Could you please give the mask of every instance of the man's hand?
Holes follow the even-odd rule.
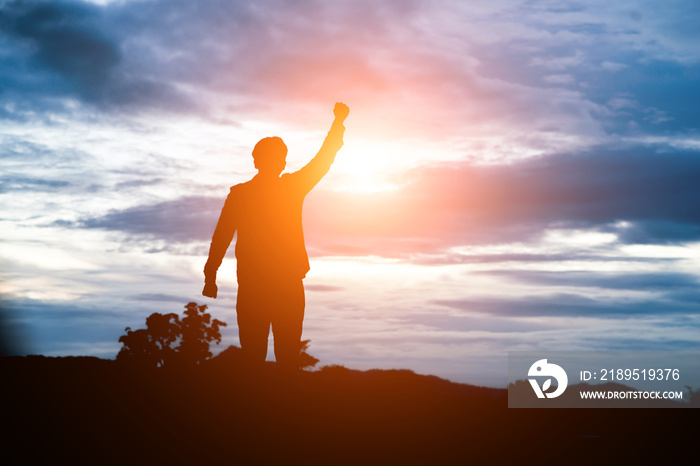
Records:
[[[335,117],[336,120],[342,123],[347,117],[349,113],[349,107],[343,103],[339,102],[336,102],[334,109],[334,113]]]
[[[214,283],[205,283],[204,290],[203,288],[202,294],[207,297],[214,298],[214,300],[217,296],[218,288],[216,284]]]

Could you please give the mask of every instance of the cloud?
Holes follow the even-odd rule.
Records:
[[[490,275],[495,275],[512,279],[519,282],[549,287],[564,287],[599,288],[611,290],[645,291],[654,292],[666,292],[681,300],[683,291],[695,291],[700,283],[697,276],[679,273],[629,273],[625,274],[592,272],[564,271],[553,272],[545,271],[520,270],[518,271],[496,271],[480,272]]]
[[[646,297],[636,299],[626,296],[619,299],[610,296],[600,297],[592,297],[576,293],[555,292],[547,295],[520,296],[513,298],[486,297],[477,299],[437,299],[431,303],[446,306],[467,314],[475,313],[509,317],[575,317],[638,318],[643,316],[672,315],[695,315],[700,313],[700,308],[692,298],[697,299],[699,293],[692,293],[693,296],[665,295],[655,298]]]
[[[304,212],[305,230],[310,252],[315,255],[378,255],[390,257],[413,257],[417,262],[490,261],[489,257],[459,255],[421,258],[419,254],[440,255],[455,246],[539,241],[549,229],[576,229],[612,233],[619,244],[682,244],[700,239],[700,214],[691,199],[700,198],[700,157],[693,151],[658,152],[650,148],[636,148],[626,150],[609,150],[535,158],[504,166],[483,166],[466,163],[440,164],[415,169],[405,176],[403,186],[395,192],[365,194],[325,191],[309,194]],[[141,240],[151,238],[173,243],[209,241],[225,198],[201,196],[188,196],[153,204],[139,205],[74,222],[60,222],[66,226],[122,232]],[[574,251],[566,256],[571,260],[597,256],[597,260],[607,260],[592,251]],[[501,256],[503,260],[534,260],[532,254],[519,257]]]
[[[570,56],[554,57],[547,58],[535,57],[529,63],[534,66],[540,66],[553,71],[562,71],[569,68],[580,66],[584,61],[584,54],[577,49],[574,54]]]
[[[594,348],[605,348],[606,351],[649,351],[652,347],[654,351],[697,351],[700,347],[700,342],[696,340],[676,338],[658,339],[651,341],[649,339],[637,338],[620,338],[616,339],[591,337],[582,339],[583,343]]]
[[[607,254],[605,250],[597,252],[570,250],[554,254],[547,252],[546,244],[541,252],[517,253],[464,254],[457,251],[446,251],[434,254],[417,254],[409,258],[409,262],[420,265],[476,264],[503,263],[512,262],[524,264],[534,264],[547,262],[556,263],[579,262],[641,262],[659,265],[674,262],[678,259],[651,257],[644,257],[636,256],[632,257],[618,256]]]
[[[118,44],[99,28],[99,7],[81,2],[4,2],[0,11],[0,23],[5,34],[14,39],[15,55],[10,57],[23,66],[17,68],[27,74],[38,71],[40,75],[38,79],[30,79],[30,84],[37,87],[48,85],[44,93],[68,93],[73,86],[80,95],[89,100],[97,98],[100,91],[110,80],[114,70],[121,60]]]
[[[9,45],[3,72],[13,70],[4,81],[5,97],[11,103],[4,108],[6,117],[21,120],[38,110],[42,112],[73,112],[76,107],[76,100],[103,108],[130,106],[167,106],[172,109],[189,105],[184,97],[174,89],[170,81],[154,79],[145,73],[131,74],[127,65],[129,60],[122,51],[124,38],[107,8],[84,2],[64,1],[56,2],[34,1],[3,2],[0,8],[0,19],[5,43]]]
[[[30,191],[34,192],[43,191],[54,191],[58,188],[64,188],[70,186],[69,181],[59,180],[48,180],[39,178],[10,176],[4,175],[0,177],[0,193],[4,193],[10,191]]]
[[[569,84],[575,81],[575,79],[572,75],[566,74],[557,74],[553,75],[549,75],[542,78],[547,82],[553,84]]]
[[[623,63],[617,63],[609,61],[603,61],[601,64],[601,68],[612,72],[616,72],[624,69],[628,67],[629,66]]]
[[[68,302],[52,302],[32,299],[7,297],[3,296],[3,309],[11,318],[2,323],[11,331],[15,339],[20,339],[16,344],[22,354],[86,354],[82,350],[86,350],[91,354],[97,354],[113,357],[116,352],[118,336],[125,318],[125,312]]]
[[[33,58],[43,66],[58,73],[79,86],[87,94],[94,88],[103,86],[110,78],[111,71],[122,61],[119,50],[115,43],[93,26],[99,15],[97,8],[86,3],[70,3],[60,4],[40,3],[28,8],[26,3],[21,4],[13,3],[3,16],[10,32],[16,37],[29,42],[34,50]]]
[[[662,113],[636,117],[636,125],[672,124],[684,128],[676,113],[684,111],[675,98],[674,85],[658,89],[658,74],[694,66],[692,49],[682,40],[695,38],[694,28],[672,28],[675,40],[668,40],[668,24],[685,23],[687,17],[660,6],[650,14],[656,21],[632,20],[628,8],[597,2],[585,5],[534,6],[508,2],[466,7],[457,2],[316,2],[189,2],[182,0],[144,2],[114,2],[101,6],[80,2],[5,2],[0,9],[1,39],[6,47],[1,113],[9,119],[26,118],[31,112],[88,114],[87,104],[103,111],[154,111],[227,119],[243,117],[289,122],[305,128],[317,127],[310,110],[338,99],[347,99],[363,118],[355,123],[364,130],[408,138],[423,137],[449,138],[471,144],[490,137],[489,150],[516,157],[522,145],[537,153],[559,151],[565,147],[587,147],[606,139],[607,128],[624,129],[631,118],[608,110],[604,104],[632,85],[646,95],[636,96],[641,105]],[[655,58],[640,61],[640,55],[656,38]],[[576,86],[583,82],[594,86],[595,93]],[[665,103],[656,102],[658,93],[670,94]],[[684,92],[695,92],[696,85],[687,85]],[[617,79],[608,79],[613,68]]]
[[[305,289],[309,291],[327,292],[340,291],[345,289],[342,287],[330,285],[316,284],[307,284],[306,286],[305,284]]]
[[[677,244],[700,240],[700,214],[692,200],[700,197],[700,157],[694,151],[657,152],[650,148],[635,147],[627,150],[599,150],[576,154],[567,154],[531,159],[503,166],[475,166],[467,163],[445,164],[419,168],[408,175],[406,183],[400,191],[388,194],[355,195],[346,193],[326,193],[322,196],[310,194],[306,213],[309,224],[308,238],[318,247],[343,253],[355,249],[367,253],[382,254],[434,252],[453,246],[468,244],[497,244],[505,242],[528,242],[539,238],[548,228],[581,228],[614,233],[621,243],[652,244]]]
[[[176,302],[180,304],[187,303],[190,298],[181,296],[176,296],[167,294],[157,293],[144,293],[136,295],[131,298],[138,301],[170,302]]]
[[[83,219],[77,222],[62,222],[57,226],[66,227],[74,227],[122,232],[131,235],[167,240],[168,242],[181,243],[210,240],[225,199],[200,196],[191,196],[169,201],[132,207],[122,210],[113,210],[102,216]]]

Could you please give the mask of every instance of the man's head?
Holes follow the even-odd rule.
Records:
[[[286,166],[287,147],[280,137],[268,137],[260,140],[255,146],[252,153],[255,166],[261,174],[266,174],[278,176]]]

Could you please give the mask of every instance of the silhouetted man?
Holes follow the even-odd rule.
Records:
[[[344,128],[343,123],[350,110],[342,103],[336,103],[334,110],[335,119],[319,152],[307,165],[297,172],[280,176],[286,164],[287,147],[279,137],[264,138],[255,145],[252,154],[258,174],[249,181],[231,187],[212,239],[208,259],[204,269],[205,281],[203,295],[213,298],[217,297],[216,274],[235,232],[238,232],[236,247],[238,290],[236,307],[240,342],[243,351],[254,361],[262,362],[266,359],[269,330],[271,325],[274,336],[274,350],[277,363],[289,367],[298,368],[305,303],[303,279],[310,268],[302,230],[302,204],[306,195],[328,171],[343,143]]]

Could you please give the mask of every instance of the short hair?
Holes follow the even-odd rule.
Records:
[[[255,146],[252,153],[254,160],[264,161],[276,157],[282,156],[282,157],[286,156],[288,150],[287,147],[281,138],[277,137],[267,137],[260,140]]]

